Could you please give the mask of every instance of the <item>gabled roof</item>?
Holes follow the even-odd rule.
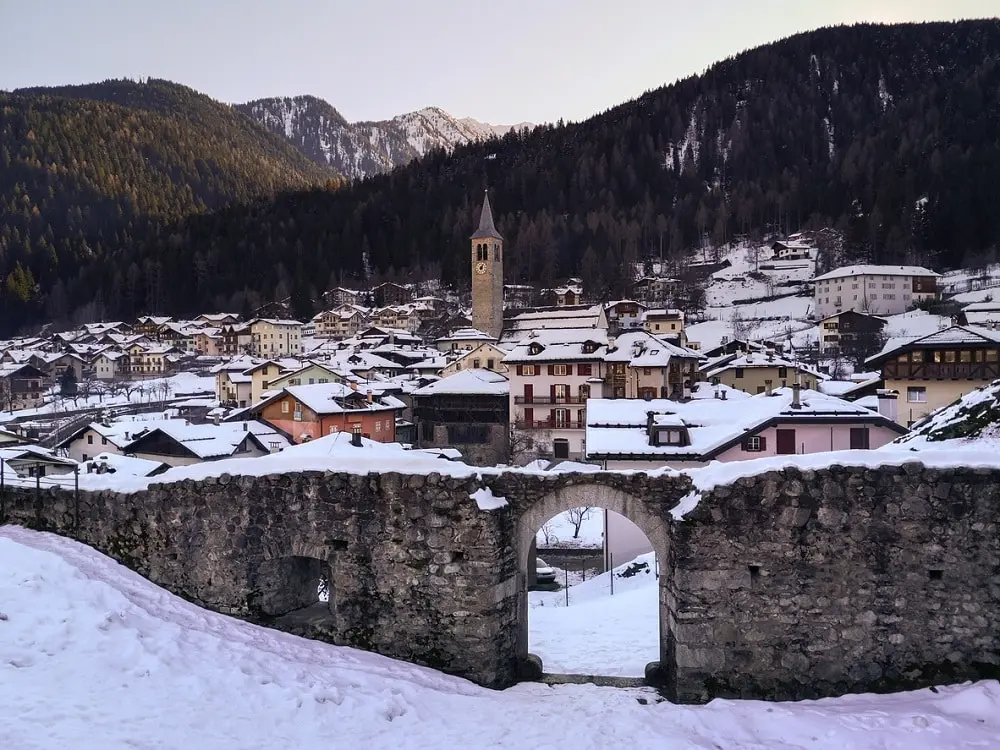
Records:
[[[413,396],[427,396],[447,394],[464,394],[505,396],[509,394],[509,380],[503,375],[486,369],[467,369],[431,383],[413,392]]]
[[[254,406],[254,411],[258,413],[269,404],[289,395],[318,415],[372,411],[382,411],[399,408],[399,401],[390,397],[380,397],[384,403],[374,399],[368,404],[364,386],[356,390],[349,386],[338,383],[287,386]]]
[[[488,196],[488,192],[485,192],[479,225],[476,231],[471,235],[470,239],[495,239],[502,240],[503,238],[495,227]]]
[[[589,399],[587,406],[586,452],[588,458],[606,458],[616,456],[635,458],[670,458],[688,461],[708,461],[739,442],[743,437],[757,433],[774,424],[794,422],[817,423],[858,423],[880,425],[899,433],[905,433],[906,429],[886,417],[855,403],[807,389],[800,389],[800,408],[792,408],[794,388],[778,388],[771,395],[759,394],[738,400],[706,399],[684,402],[661,399]],[[655,423],[667,426],[686,426],[690,440],[690,445],[650,445],[647,429],[648,412],[653,412]]]
[[[974,326],[964,326],[954,325],[921,337],[905,339],[889,339],[882,351],[865,360],[865,364],[879,364],[900,352],[923,347],[973,346],[994,345],[1000,344],[1000,331]]]
[[[255,421],[244,422],[224,422],[220,424],[182,425],[168,424],[157,427],[143,434],[122,449],[127,453],[143,452],[142,444],[147,443],[157,435],[164,435],[179,445],[189,453],[203,460],[232,456],[243,442],[249,439],[261,449],[267,451],[270,443],[279,443],[280,449],[291,445],[285,435],[266,423]]]
[[[847,266],[838,268],[813,278],[812,281],[822,281],[864,275],[914,276],[929,277],[940,277],[940,274],[923,267],[911,266],[875,265],[869,264]]]
[[[609,348],[604,360],[611,362],[627,362],[636,367],[658,367],[667,366],[672,358],[700,360],[704,357],[698,353],[670,343],[646,331],[631,331],[618,336],[614,339],[613,348]]]

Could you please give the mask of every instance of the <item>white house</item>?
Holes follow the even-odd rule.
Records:
[[[937,280],[941,275],[924,267],[911,266],[855,265],[838,268],[814,278],[814,296],[817,316],[822,319],[847,310],[851,310],[872,315],[894,315],[908,311],[921,301],[938,298]]]

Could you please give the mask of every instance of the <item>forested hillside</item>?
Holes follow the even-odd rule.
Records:
[[[840,27],[803,34],[738,55],[699,75],[651,92],[579,124],[543,127],[457,148],[451,154],[435,151],[405,167],[337,190],[316,190],[190,216],[159,232],[117,244],[115,253],[93,253],[83,270],[95,290],[103,292],[108,314],[125,315],[144,309],[182,314],[206,306],[242,307],[307,285],[317,291],[332,281],[376,273],[441,274],[447,283],[468,283],[467,242],[484,187],[489,186],[498,225],[507,240],[506,268],[510,280],[548,281],[579,271],[593,287],[615,295],[624,290],[628,260],[661,254],[680,259],[704,244],[719,245],[736,237],[827,225],[843,229],[851,256],[877,262],[920,262],[944,268],[995,257],[1000,230],[1000,40],[1000,20],[946,24]],[[53,286],[82,272],[42,266],[34,302],[41,311]]]
[[[121,260],[150,237],[158,237],[162,227],[199,213],[275,195],[282,190],[324,184],[335,175],[312,164],[285,142],[230,108],[192,90],[166,82],[110,81],[94,85],[0,93],[0,315],[7,324],[41,315],[57,319],[95,300],[130,305],[156,303],[158,266],[169,258],[145,256],[135,269]]]

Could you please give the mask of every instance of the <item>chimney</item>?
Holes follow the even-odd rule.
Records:
[[[362,442],[361,425],[355,425],[352,427],[351,444],[356,447],[362,447]]]
[[[367,392],[367,400],[368,404],[372,404],[373,400],[372,390],[371,392],[370,388]]]
[[[791,408],[796,409],[801,408],[800,394],[801,388],[800,384],[797,382],[793,384],[793,394],[792,399]]]
[[[243,430],[244,432],[248,432],[248,427],[249,423],[245,421],[243,423]]]
[[[723,389],[722,391],[721,389],[721,400],[727,400],[727,391]]]
[[[221,418],[220,414],[217,412],[213,414],[213,424],[216,426],[220,426],[221,422]]]
[[[358,386],[356,382],[351,382],[350,386],[353,391],[357,391],[358,390]]]
[[[897,421],[898,415],[897,392],[887,389],[880,389],[877,391],[878,405],[878,413],[883,416],[892,421]]]

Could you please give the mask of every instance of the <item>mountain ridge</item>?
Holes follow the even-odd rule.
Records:
[[[359,179],[382,173],[406,164],[436,148],[452,150],[455,146],[500,136],[514,128],[533,127],[529,122],[511,126],[484,123],[472,118],[457,118],[439,107],[429,106],[385,120],[366,120],[349,122],[328,102],[310,94],[288,97],[270,97],[234,105],[235,109],[273,132],[284,136],[301,152],[317,164],[330,167],[351,179]]]

